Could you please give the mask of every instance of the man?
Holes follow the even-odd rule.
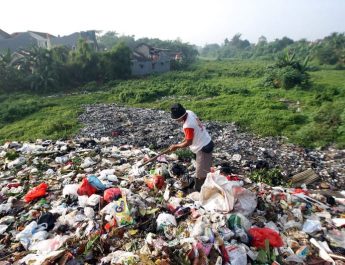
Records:
[[[169,146],[169,150],[172,152],[178,149],[183,148],[189,147],[192,152],[196,154],[196,171],[195,190],[200,191],[201,187],[203,184],[207,174],[210,170],[212,163],[212,153],[214,145],[212,140],[205,127],[200,121],[196,115],[196,114],[189,110],[186,110],[181,104],[177,103],[171,107],[171,115],[172,119],[177,121],[183,124],[183,129],[185,136],[185,138],[183,142]]]

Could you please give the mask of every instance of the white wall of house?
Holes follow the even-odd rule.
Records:
[[[144,61],[132,60],[131,63],[131,67],[132,75],[136,76],[149,75],[147,74],[158,73],[162,73],[170,71],[170,59],[166,56],[162,57],[160,57],[158,61],[155,62],[150,60]]]

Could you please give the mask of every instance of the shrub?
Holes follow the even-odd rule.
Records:
[[[267,67],[266,73],[264,79],[264,85],[270,87],[290,89],[296,86],[306,87],[310,84],[309,79],[310,81],[309,75],[306,71],[306,65],[308,61],[307,57],[303,65],[299,61],[294,59],[294,55],[286,55],[280,58],[275,64]]]

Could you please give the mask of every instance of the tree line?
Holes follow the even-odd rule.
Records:
[[[131,58],[132,50],[141,43],[182,53],[182,61],[172,61],[171,67],[178,70],[185,69],[194,62],[198,54],[196,47],[178,40],[172,41],[162,41],[158,39],[147,39],[149,38],[135,40],[133,36],[124,36],[118,37],[115,32],[107,32],[98,38],[99,46],[102,48],[97,52],[83,39],[79,40],[74,50],[68,48],[64,46],[58,46],[51,49],[46,49],[38,47],[34,47],[14,53],[8,50],[5,54],[0,54],[0,93],[6,93],[23,91],[45,93],[61,91],[66,91],[86,84],[90,82],[98,84],[104,84],[113,80],[126,79],[131,78]]]
[[[259,38],[256,44],[251,43],[247,40],[243,40],[240,33],[234,35],[231,40],[225,39],[221,45],[217,44],[206,44],[200,51],[201,56],[218,58],[219,59],[228,58],[251,59],[274,59],[287,53],[287,52],[296,54],[296,58],[303,59],[308,56],[320,64],[337,65],[340,67],[345,67],[345,33],[333,33],[320,40],[311,42],[304,39],[297,41],[295,41],[287,37],[285,37],[268,42],[266,37],[262,36]]]

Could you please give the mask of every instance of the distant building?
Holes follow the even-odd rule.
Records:
[[[66,36],[60,37],[61,36],[56,37],[51,40],[52,46],[64,46],[68,47],[72,49],[75,49],[79,39],[82,39],[88,43],[93,49],[97,51],[99,49],[96,37],[96,31],[92,30],[88,31],[84,31],[71,34]]]
[[[0,29],[0,40],[7,39],[11,37],[11,35]]]
[[[139,44],[133,52],[132,55],[131,65],[132,75],[136,76],[140,76],[155,73],[161,73],[170,71],[170,62],[171,58],[167,53],[168,50],[161,49],[152,47],[146,44]]]
[[[75,48],[80,38],[85,40],[88,43],[96,50],[98,50],[98,46],[95,31],[89,31],[74,33],[70,35],[61,37],[57,37],[52,35],[48,33],[37,32],[33,31],[21,32],[11,34],[11,35],[0,29],[0,52],[4,52],[8,50],[8,49],[12,52],[14,52],[33,47],[39,47],[43,48],[50,49],[55,46],[66,46],[72,49]]]
[[[36,32],[32,31],[14,33],[10,35],[3,31],[1,31],[0,44],[0,52],[7,51],[8,49],[12,52],[18,51],[22,49],[26,49],[35,46],[49,49],[51,46],[50,39],[54,37],[54,36],[47,33]]]

